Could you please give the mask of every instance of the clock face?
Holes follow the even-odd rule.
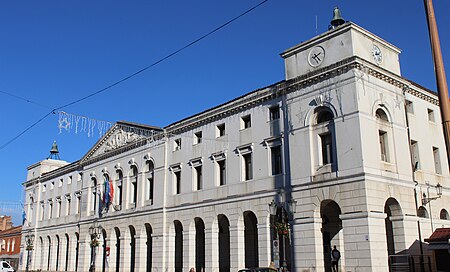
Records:
[[[376,45],[373,45],[372,48],[372,55],[374,59],[374,61],[378,64],[380,64],[381,63],[383,59],[382,56],[382,52],[380,48]]]
[[[323,61],[325,57],[325,51],[323,47],[319,46],[314,46],[309,53],[308,58],[308,62],[311,66],[316,67],[320,65]]]

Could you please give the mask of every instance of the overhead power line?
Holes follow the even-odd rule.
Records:
[[[54,114],[58,111],[66,107],[76,104],[94,96],[101,93],[106,91],[136,76],[153,67],[174,56],[201,41],[211,35],[227,26],[242,17],[256,9],[264,4],[270,0],[265,0],[247,10],[205,34],[178,49],[147,66],[117,81],[103,88],[98,90],[78,99],[63,105],[55,108],[46,114],[13,138],[1,146],[0,145],[0,150],[4,149],[7,146],[16,140],[21,136],[48,117],[49,115]]]

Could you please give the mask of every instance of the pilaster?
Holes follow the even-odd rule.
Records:
[[[239,224],[236,226],[230,226],[230,258],[231,266],[230,271],[237,271],[240,269],[245,268],[245,251],[244,246],[245,242],[244,237],[244,228],[243,224]]]
[[[209,228],[210,229],[205,229],[205,271],[218,272],[219,270],[219,246],[218,242],[219,238],[218,231],[216,228],[213,232],[213,229]]]

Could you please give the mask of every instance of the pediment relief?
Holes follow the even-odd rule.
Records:
[[[88,153],[84,156],[83,161],[85,161],[98,156],[103,155],[133,143],[136,143],[144,139],[149,139],[153,141],[156,135],[161,134],[161,130],[157,128],[142,126],[134,126],[133,124],[129,124],[121,122],[114,124],[110,129],[91,149]]]

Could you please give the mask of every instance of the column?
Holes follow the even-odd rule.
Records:
[[[79,260],[78,267],[78,271],[89,271],[89,269],[91,258],[91,254],[90,239],[82,240],[80,238],[79,245],[79,257],[78,262]]]
[[[121,246],[120,253],[120,270],[123,271],[130,271],[131,250],[131,246],[130,245],[131,241],[130,237],[124,237],[122,236],[118,239],[120,239]]]
[[[117,240],[115,236],[115,235],[111,238],[107,239],[107,245],[109,245],[110,249],[110,255],[107,259],[107,267],[108,267],[107,271],[116,271],[116,267],[117,249],[116,244],[120,243],[120,240]]]
[[[219,254],[218,233],[218,229],[217,227],[213,229],[214,228],[205,229],[205,255],[206,253],[205,260],[205,271],[218,272],[219,270]]]
[[[244,247],[245,243],[244,236],[244,226],[242,221],[242,224],[238,224],[238,226],[230,226],[230,259],[231,265],[230,271],[237,271],[240,269],[245,268],[245,251]]]
[[[145,236],[137,236],[136,234],[135,239],[136,243],[135,244],[135,271],[146,271],[147,257],[147,247],[146,243],[147,241],[147,237]]]
[[[362,271],[385,272],[389,272],[388,263],[387,245],[385,229],[385,222],[386,214],[384,213],[366,212],[360,212],[356,213],[339,215],[342,223],[344,238],[344,250],[341,250],[342,258],[345,258],[345,269],[340,262],[340,270],[345,271]]]
[[[184,270],[189,271],[190,267],[195,267],[195,246],[196,248],[195,240],[195,236],[196,232],[194,226],[194,230],[183,231],[183,266]]]
[[[271,259],[271,250],[272,244],[271,246],[270,231],[270,223],[271,222],[267,221],[265,222],[257,225],[258,233],[258,240],[259,266],[263,267],[267,267],[270,265]],[[288,255],[286,257],[289,259]]]
[[[322,220],[318,215],[317,217],[313,217],[298,219],[294,220],[292,227],[291,247],[293,252],[292,269],[294,271],[325,271],[323,256],[323,242],[321,229],[322,227]]]
[[[66,266],[67,262],[66,258],[67,248],[67,241],[64,235],[60,239],[60,245],[59,250],[60,248],[59,257],[59,266],[58,270],[61,271],[65,271]]]
[[[153,244],[154,248],[164,248],[164,243],[166,243],[166,254],[167,258],[164,258],[164,253],[162,250],[154,251],[153,260],[154,258],[154,267],[162,268],[166,267],[168,269],[161,271],[173,272],[175,265],[175,233],[170,232],[166,235],[166,239],[164,239],[164,236],[154,236]]]

